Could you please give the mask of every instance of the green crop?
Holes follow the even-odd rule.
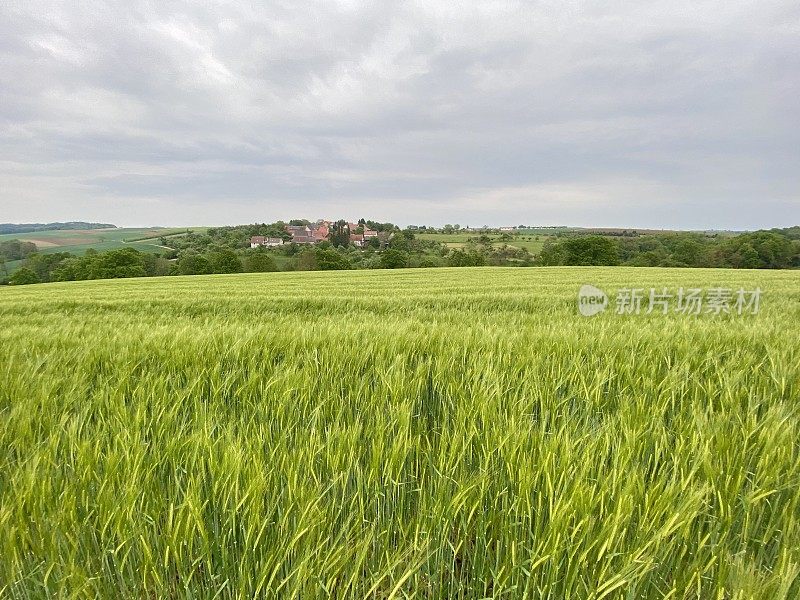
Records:
[[[800,272],[600,268],[462,269],[257,274],[80,282],[0,289],[0,597],[7,598],[616,598],[789,599],[800,595]],[[758,315],[578,315],[576,293],[583,282],[609,290],[624,287],[727,287],[765,290]]]

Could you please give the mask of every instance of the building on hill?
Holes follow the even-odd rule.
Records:
[[[319,221],[312,225],[287,225],[286,230],[292,237],[292,243],[297,244],[317,244],[326,240],[330,234],[330,229],[327,221]]]
[[[315,244],[328,239],[330,231],[327,222],[321,221],[314,224],[306,226],[294,226],[290,225],[286,226],[286,230],[292,237],[291,242],[298,244]]]
[[[310,225],[288,225],[284,228],[292,237],[291,242],[298,244],[315,244],[329,239],[333,223],[329,221],[320,220],[315,223]],[[348,223],[347,226],[350,236],[350,242],[359,247],[364,247],[373,238],[381,239],[378,231],[372,230],[365,225],[360,225],[356,223]],[[360,229],[362,233],[355,233]]]
[[[292,243],[301,244],[313,244],[316,242],[311,227],[307,226],[290,226],[286,226],[286,230],[292,237]]]
[[[315,227],[312,227],[312,235],[316,242],[320,242],[326,240],[329,235],[329,229],[328,225],[323,222]]]
[[[283,245],[283,239],[276,237],[252,236],[250,242],[250,248],[265,247],[271,247]]]

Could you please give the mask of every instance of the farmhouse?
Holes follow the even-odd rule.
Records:
[[[314,244],[319,243],[328,239],[330,234],[330,230],[332,223],[328,221],[320,220],[313,224],[307,225],[289,225],[285,226],[286,231],[292,236],[291,242],[297,244]],[[373,238],[379,239],[379,232],[369,229],[364,225],[360,225],[356,223],[348,223],[347,226],[350,236],[350,241],[358,247],[364,247]]]
[[[306,226],[299,226],[287,225],[286,230],[292,237],[292,243],[301,244],[313,244],[319,241],[314,238],[312,227]]]
[[[256,236],[252,236],[250,242],[250,248],[279,246],[284,243],[282,238],[272,237]]]
[[[319,242],[323,241],[327,239],[329,234],[329,228],[327,224],[323,223],[316,226],[312,226],[312,235],[315,241]]]

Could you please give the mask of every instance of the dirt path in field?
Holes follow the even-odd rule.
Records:
[[[158,244],[151,244],[149,243],[145,240],[141,240],[129,242],[126,240],[122,240],[120,241],[124,244],[133,243],[138,243],[155,246],[156,247],[173,250],[175,249],[171,247]]]
[[[31,238],[17,238],[21,241],[33,243],[39,248],[45,248],[52,247],[63,246],[63,244],[53,243],[55,242],[50,241]]]

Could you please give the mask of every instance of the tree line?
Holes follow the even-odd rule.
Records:
[[[23,224],[11,223],[0,223],[0,234],[13,234],[26,233],[38,231],[71,230],[111,229],[117,228],[114,224],[102,223],[76,222],[54,222],[52,223],[27,223]]]
[[[429,267],[499,266],[602,265],[784,269],[800,267],[800,227],[730,235],[708,235],[696,233],[662,233],[631,236],[586,234],[575,232],[548,237],[537,256],[513,245],[514,237],[506,235],[494,238],[483,235],[471,238],[461,248],[450,248],[438,241],[420,238],[410,229],[401,230],[394,225],[370,222],[364,224],[381,232],[381,237],[368,247],[356,248],[346,240],[335,236],[314,246],[290,244],[283,222],[232,227],[212,228],[203,233],[190,233],[163,239],[173,247],[160,255],[126,248],[101,252],[89,249],[82,257],[63,252],[45,254],[37,252],[35,244],[13,240],[0,242],[0,282],[16,284],[94,279],[303,270],[332,270]],[[281,237],[288,243],[274,248],[249,248],[249,239],[254,235]],[[10,275],[3,273],[5,262],[23,260],[22,266]]]
[[[747,268],[754,269],[787,269],[800,267],[800,226],[731,235],[707,235],[696,233],[665,233],[613,238],[605,235],[578,235],[547,240],[537,259],[537,265],[614,265],[668,267]]]

